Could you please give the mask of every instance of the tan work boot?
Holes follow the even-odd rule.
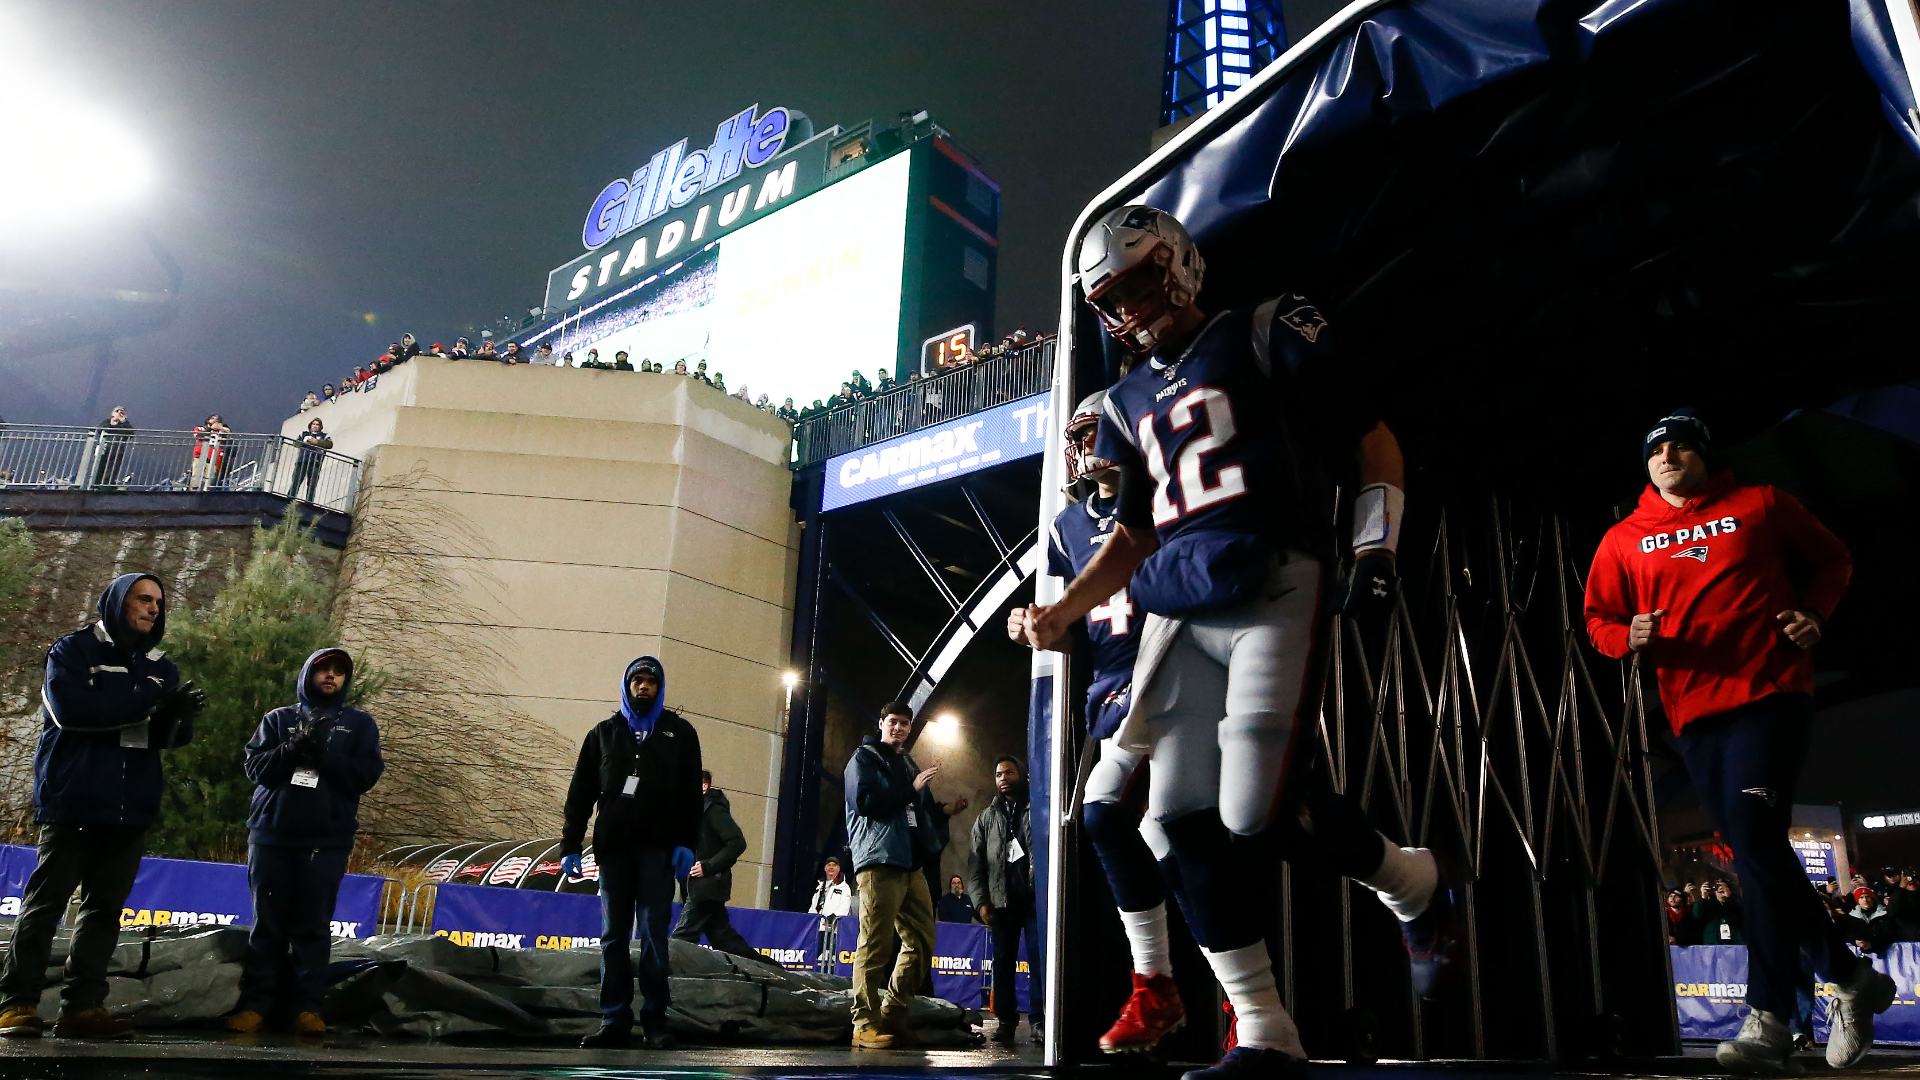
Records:
[[[242,1010],[228,1016],[225,1021],[225,1027],[228,1032],[238,1034],[254,1034],[258,1032],[264,1020],[263,1016],[255,1010]]]
[[[0,1013],[0,1037],[33,1038],[41,1037],[46,1026],[45,1022],[38,1014],[36,1009],[30,1006],[12,1006]]]
[[[877,1030],[864,1030],[856,1029],[852,1038],[852,1048],[857,1049],[888,1049],[893,1046],[895,1040],[893,1035]]]
[[[98,1039],[122,1037],[131,1033],[133,1026],[130,1021],[114,1017],[103,1007],[96,1007],[63,1014],[52,1028],[54,1036],[62,1038]]]
[[[299,1013],[294,1019],[292,1025],[293,1033],[300,1036],[320,1036],[325,1034],[327,1029],[324,1021],[318,1013],[309,1011]]]

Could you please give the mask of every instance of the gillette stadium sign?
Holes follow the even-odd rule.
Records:
[[[756,104],[719,123],[708,147],[690,149],[686,137],[654,154],[630,175],[609,180],[589,206],[580,237],[587,253],[550,272],[545,304],[550,311],[579,307],[646,277],[650,268],[670,266],[713,240],[815,191],[825,183],[827,138],[807,136],[809,120],[784,106],[761,112]]]

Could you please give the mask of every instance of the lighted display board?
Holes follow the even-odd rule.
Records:
[[[632,363],[659,362],[669,370],[680,360],[693,370],[703,359],[732,392],[744,385],[756,396],[764,392],[776,403],[789,396],[801,405],[829,396],[858,368],[872,380],[881,369],[893,371],[897,360],[907,221],[910,156],[903,153],[887,158],[697,248],[683,247],[671,264],[653,269],[630,286],[583,308],[529,341],[551,340],[556,354],[572,353],[578,364],[594,350],[609,363],[618,351],[627,352]]]
[[[827,459],[821,509],[831,510],[957,477],[1042,452],[1048,447],[1050,393],[1041,393]]]

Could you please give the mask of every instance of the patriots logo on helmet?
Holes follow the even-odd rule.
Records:
[[[1695,545],[1681,550],[1673,554],[1670,558],[1690,558],[1704,564],[1707,559],[1709,548],[1705,545]]]
[[[1315,342],[1320,332],[1328,326],[1328,322],[1314,305],[1307,303],[1302,303],[1291,311],[1279,316],[1279,321],[1296,331],[1310,343]],[[1304,299],[1294,295],[1293,300]]]
[[[1145,206],[1135,206],[1130,208],[1119,224],[1123,227],[1144,231],[1152,229],[1156,225],[1161,212],[1153,207]]]

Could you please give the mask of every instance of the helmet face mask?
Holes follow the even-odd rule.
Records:
[[[1151,353],[1173,328],[1178,310],[1192,305],[1200,287],[1205,263],[1184,227],[1174,217],[1149,206],[1126,206],[1107,213],[1088,233],[1081,244],[1078,280],[1109,334],[1126,349],[1138,353]]]
[[[1066,486],[1070,487],[1083,480],[1098,482],[1116,471],[1117,467],[1112,461],[1095,456],[1093,452],[1093,436],[1097,432],[1099,420],[1105,406],[1106,391],[1097,391],[1081,402],[1065,427]]]

